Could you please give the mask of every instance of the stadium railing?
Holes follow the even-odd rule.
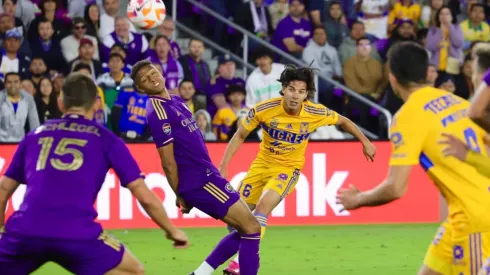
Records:
[[[197,7],[202,11],[220,21],[228,26],[233,28],[238,32],[242,33],[243,37],[243,54],[242,61],[248,61],[248,39],[251,39],[263,46],[268,48],[294,64],[301,66],[310,66],[303,61],[287,53],[264,40],[257,37],[257,36],[219,14],[208,7],[194,0],[183,0]],[[392,118],[391,113],[380,105],[370,101],[344,85],[327,76],[322,75],[318,75],[318,77],[330,83],[336,87],[340,88],[350,96],[355,98],[365,104],[379,111],[385,118],[388,126],[391,124]],[[173,0],[172,11],[172,15],[175,23],[177,20],[177,0]],[[365,134],[372,138],[379,139],[378,135],[361,128]],[[244,67],[244,75],[248,72]],[[387,127],[388,135],[389,137],[389,127]]]

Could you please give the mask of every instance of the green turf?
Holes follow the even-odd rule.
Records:
[[[290,227],[271,227],[267,230],[265,239],[261,247],[261,268],[259,274],[271,275],[288,274],[323,274],[376,275],[383,274],[414,275],[422,263],[425,252],[438,226],[434,224],[420,224],[416,225],[376,225],[354,226]],[[161,231],[151,230],[112,231],[114,235],[128,246],[135,255],[144,263],[147,275],[169,274],[174,275],[186,275],[199,265],[218,241],[226,232],[224,228],[209,228],[205,229],[185,229],[192,244],[187,250],[174,250]],[[69,273],[54,265],[49,264],[33,274],[38,275],[60,275]]]

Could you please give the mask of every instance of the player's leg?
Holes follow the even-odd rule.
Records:
[[[102,232],[98,238],[93,240],[63,242],[59,241],[56,245],[58,258],[53,261],[59,264],[74,274],[81,275],[103,274],[110,275],[141,275],[145,273],[142,265],[137,260],[118,240],[104,232]]]
[[[490,232],[484,232],[486,233],[481,233],[482,251],[482,260],[483,262],[481,267],[480,268],[478,275],[490,275]]]
[[[260,226],[245,202],[241,200],[238,192],[234,190],[226,180],[217,175],[208,176],[207,183],[201,189],[181,194],[182,198],[189,204],[212,216],[225,222],[236,230],[226,236],[221,240],[199,268],[193,272],[197,275],[211,275],[214,271],[218,267],[234,255],[239,250],[244,256],[248,267],[241,273],[244,275],[252,274],[257,274],[259,262],[259,257],[258,252],[260,241]]]
[[[5,275],[25,275],[30,274],[36,270],[46,262],[42,255],[47,253],[42,253],[44,249],[43,247],[43,243],[39,243],[31,239],[24,239],[24,238],[5,233],[0,233],[0,274]]]
[[[445,221],[441,226],[435,236],[432,242],[429,247],[425,257],[423,265],[419,270],[418,275],[452,275],[453,259],[453,234],[451,226],[449,222]]]

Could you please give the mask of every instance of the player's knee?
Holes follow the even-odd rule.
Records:
[[[261,231],[261,227],[259,223],[256,218],[252,215],[250,215],[246,222],[242,225],[242,229],[241,231],[246,234],[251,234],[260,233]]]
[[[138,263],[138,265],[136,265],[133,271],[132,275],[143,275],[145,274],[145,270],[143,265]]]

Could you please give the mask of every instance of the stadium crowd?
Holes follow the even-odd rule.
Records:
[[[195,38],[171,40],[175,27],[169,16],[154,32],[143,32],[135,29],[126,16],[119,0],[88,1],[72,0],[1,0],[3,11],[0,15],[0,43],[2,54],[0,67],[0,142],[19,142],[28,131],[37,127],[46,120],[62,116],[55,101],[64,79],[71,72],[78,71],[91,76],[99,87],[100,108],[95,119],[128,141],[147,141],[150,137],[146,124],[145,108],[148,97],[135,91],[129,73],[133,64],[142,59],[149,58],[165,76],[167,89],[174,94],[178,94],[187,102],[206,140],[228,140],[236,130],[237,124],[256,103],[279,95],[281,86],[277,81],[287,61],[258,43],[249,40],[250,62],[258,67],[245,80],[237,75],[238,64],[228,55],[216,53],[217,65],[215,71],[209,63],[213,60],[204,58],[206,47],[203,41]],[[471,49],[478,42],[488,42],[490,38],[490,1],[482,2],[475,0],[345,0],[341,1],[305,0],[252,0],[237,5],[235,1],[215,0],[201,0],[201,2],[259,37],[318,69],[318,74],[337,80],[370,101],[376,102],[394,114],[403,102],[394,95],[389,84],[387,61],[389,48],[401,41],[417,41],[427,49],[431,65],[427,78],[433,85],[468,99],[473,93],[471,59]],[[319,102],[350,118],[363,127],[381,136],[386,137],[386,122],[376,110],[360,102],[329,82],[320,79],[317,88]],[[242,34],[212,19],[202,11],[183,0],[178,0],[178,20],[238,54],[242,51]],[[342,139],[348,136],[334,127],[322,127],[312,134],[311,139]],[[259,140],[262,135],[258,132],[249,136],[249,140]],[[166,1],[167,11],[171,11],[171,1]]]

